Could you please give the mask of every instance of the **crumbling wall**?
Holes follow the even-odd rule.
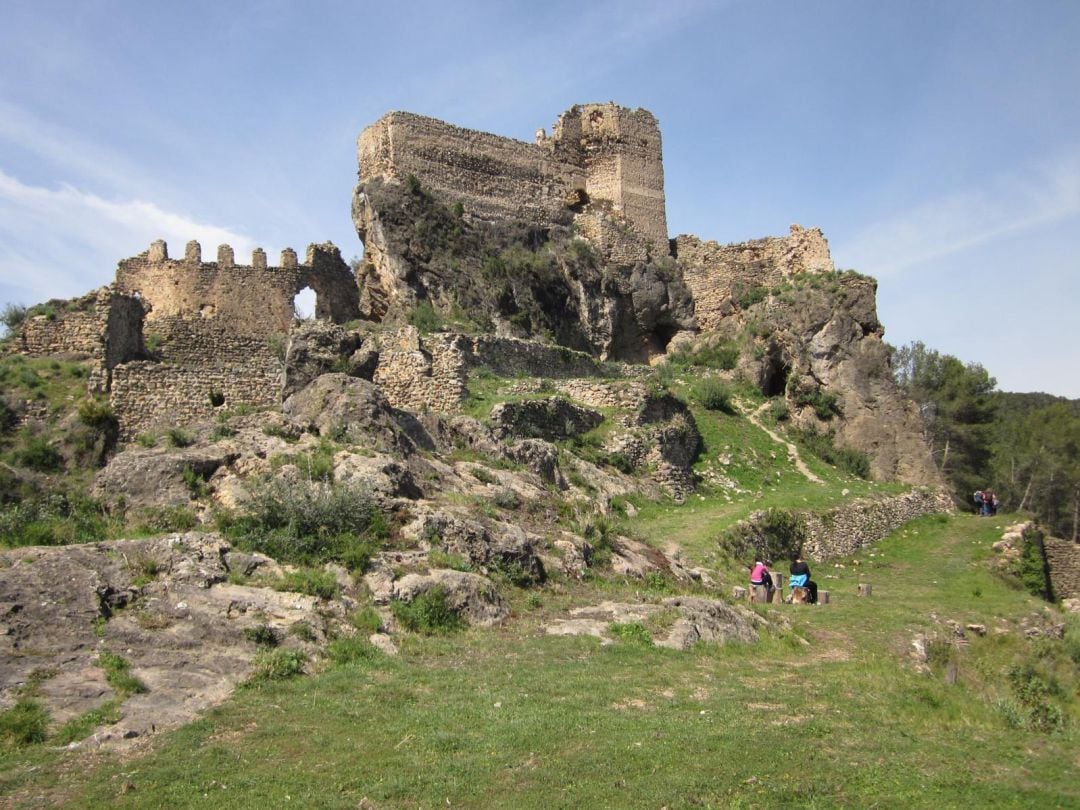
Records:
[[[357,139],[361,186],[376,179],[402,183],[411,175],[446,203],[460,202],[468,216],[487,221],[516,220],[547,228],[554,222],[569,222],[574,211],[591,202],[605,204],[620,215],[638,239],[645,239],[657,256],[669,254],[663,179],[661,137],[656,120],[647,110],[628,110],[613,104],[576,105],[559,118],[549,139],[541,132],[535,144],[462,128],[438,120],[406,112],[391,112],[363,131]]]
[[[232,248],[226,244],[218,247],[216,262],[203,262],[199,242],[188,242],[183,260],[169,259],[166,242],[158,240],[144,254],[120,261],[116,283],[119,290],[139,297],[147,307],[147,324],[170,317],[213,320],[235,334],[266,336],[286,333],[294,322],[294,298],[304,287],[311,287],[316,293],[316,316],[340,323],[359,318],[359,293],[354,274],[343,260],[337,247],[329,243],[309,246],[306,263],[301,265],[292,249],[283,250],[279,267],[267,267],[266,253],[259,249],[254,250],[251,265],[236,265]]]
[[[393,406],[411,410],[430,410],[446,413],[459,411],[468,394],[467,380],[470,369],[485,367],[501,377],[523,375],[556,379],[595,376],[602,374],[602,365],[587,354],[531,341],[487,335],[471,336],[456,334],[421,335],[413,326],[382,336],[378,349],[379,360],[372,381],[381,387]]]
[[[954,508],[951,498],[939,489],[921,489],[900,495],[877,499],[860,500],[819,513],[809,512],[803,514],[806,536],[803,548],[803,557],[821,562],[854,553],[860,548],[877,542],[910,520],[929,514],[953,512]]]
[[[1080,597],[1080,545],[1065,539],[1046,537],[1044,541],[1044,548],[1054,596],[1059,599]]]
[[[144,308],[136,298],[118,293],[111,287],[105,287],[68,302],[56,302],[55,311],[50,315],[40,315],[29,318],[21,325],[16,344],[22,353],[32,356],[71,355],[97,361],[102,368],[111,368],[119,363],[138,357],[142,350],[141,324]]]
[[[680,235],[675,239],[675,253],[683,271],[683,277],[695,301],[695,315],[699,328],[706,331],[715,329],[723,318],[731,313],[740,296],[756,287],[778,285],[791,276],[800,273],[832,272],[834,268],[826,239],[819,228],[806,229],[793,224],[788,237],[772,237],[741,243],[721,245],[713,241],[703,241],[694,236]]]

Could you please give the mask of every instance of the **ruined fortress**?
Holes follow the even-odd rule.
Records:
[[[200,245],[188,242],[182,257],[171,258],[164,242],[119,263],[114,284],[24,324],[16,346],[25,353],[78,355],[94,361],[91,390],[107,393],[126,440],[146,431],[210,418],[221,408],[275,408],[298,383],[294,298],[305,287],[316,292],[316,318],[334,334],[329,340],[344,354],[322,369],[354,367],[382,388],[395,407],[453,413],[464,402],[468,370],[480,365],[558,379],[599,376],[602,360],[653,361],[672,344],[718,328],[741,311],[740,297],[794,278],[835,273],[822,231],[792,226],[790,235],[728,245],[667,233],[660,129],[651,113],[610,104],[574,105],[532,143],[469,130],[411,113],[391,112],[364,130],[358,138],[359,180],[352,210],[365,255],[356,274],[333,244],[311,244],[303,262],[288,248],[274,267],[260,248],[242,266],[227,245],[217,247],[216,261],[204,261]],[[846,438],[881,461],[874,473],[921,483],[932,475],[933,466],[916,452],[921,440],[917,416],[900,403],[882,411],[880,403],[897,401],[884,379],[866,383],[868,364],[887,368],[872,292],[851,281],[864,303],[857,317],[838,310],[816,336],[782,329],[741,370],[768,379],[770,393],[783,392],[788,375],[801,375],[802,385],[835,386],[856,431]],[[414,245],[421,222],[401,215],[387,188],[436,212],[457,233],[486,235],[485,227],[514,226],[530,240],[513,249],[535,264],[499,266],[505,277],[485,276],[491,257],[480,240],[451,243],[443,266]],[[426,298],[445,310],[457,305],[467,282],[493,296],[492,328],[482,335],[421,332],[404,324],[413,308]],[[575,341],[562,344],[537,318],[578,320]],[[545,285],[522,290],[540,259],[547,261]],[[522,294],[537,307],[531,312],[520,311]],[[363,362],[349,360],[362,345]]]

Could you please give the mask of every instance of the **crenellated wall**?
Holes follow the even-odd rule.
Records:
[[[293,249],[283,250],[279,267],[267,266],[266,254],[260,249],[254,250],[251,265],[236,265],[232,248],[226,244],[218,247],[216,262],[203,262],[199,242],[188,242],[183,259],[170,259],[166,243],[159,240],[147,252],[119,262],[116,285],[120,291],[137,296],[147,305],[147,325],[164,318],[177,317],[215,321],[236,334],[266,336],[288,332],[295,317],[294,299],[303,288],[309,287],[316,292],[316,317],[342,323],[359,317],[359,291],[353,272],[342,259],[338,248],[330,243],[308,246],[306,262],[300,265]]]
[[[800,273],[832,272],[834,268],[827,242],[821,230],[792,225],[788,237],[772,237],[741,243],[721,245],[714,241],[703,241],[694,236],[680,235],[675,240],[675,252],[684,274],[684,279],[695,300],[695,315],[700,329],[707,331],[716,328],[722,319],[733,311],[739,295],[755,287],[778,285],[790,276]]]

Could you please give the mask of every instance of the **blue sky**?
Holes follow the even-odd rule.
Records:
[[[663,128],[669,230],[728,242],[784,234],[792,222],[824,229],[837,264],[879,278],[879,314],[894,345],[920,339],[937,349],[986,366],[1005,390],[1039,390],[1080,398],[1080,317],[1080,4],[1074,0],[910,2],[735,0],[731,2],[283,2],[157,2],[5,0],[0,24],[0,302],[70,297],[111,281],[118,259],[140,252],[161,236],[177,256],[188,239],[199,238],[208,257],[223,240],[243,259],[259,244],[275,259],[281,248],[332,239],[348,258],[363,251],[349,220],[357,132],[390,109],[410,110],[527,141],[573,103],[611,100],[652,110]]]

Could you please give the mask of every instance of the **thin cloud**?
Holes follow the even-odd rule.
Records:
[[[232,244],[239,262],[256,246],[253,239],[225,228],[201,222],[142,200],[111,201],[68,185],[53,189],[28,185],[0,170],[0,294],[27,303],[58,297],[72,297],[111,281],[118,259],[144,251],[152,241],[163,237],[170,245],[172,255],[179,255],[187,241],[196,238],[203,246],[205,255],[212,256],[217,244]]]
[[[895,275],[925,262],[946,257],[1005,236],[1056,222],[1080,213],[1080,153],[1072,153],[1027,169],[1000,176],[984,186],[965,190],[934,200],[889,220],[870,226],[845,245],[838,245],[836,251],[843,263],[877,276]]]

